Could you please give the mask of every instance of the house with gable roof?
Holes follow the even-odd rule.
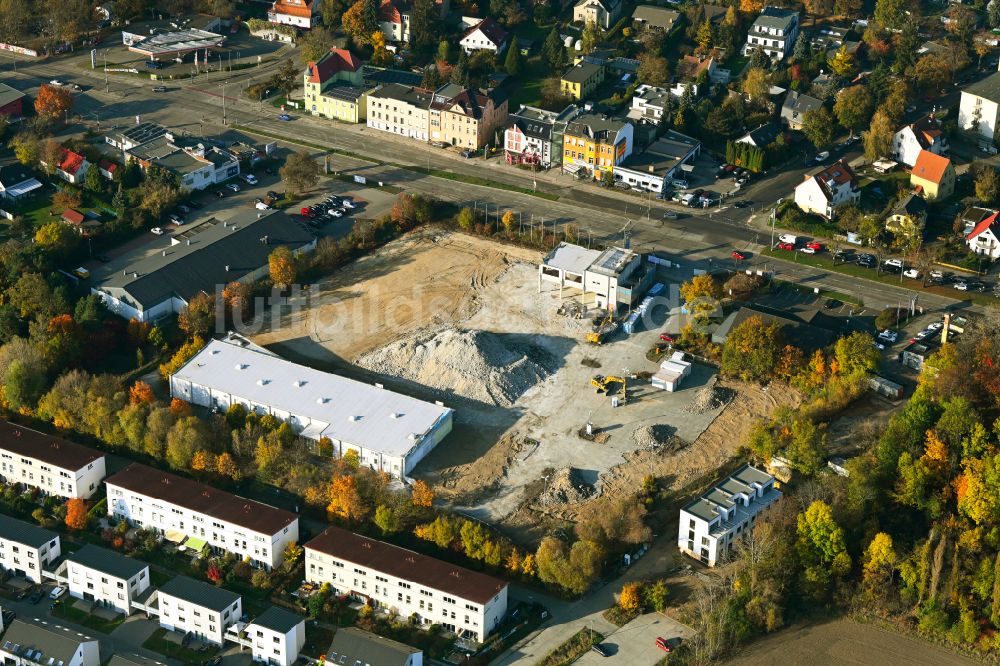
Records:
[[[493,18],[487,18],[467,29],[459,42],[466,55],[478,50],[491,50],[499,54],[504,50],[507,44],[508,33]]]
[[[895,160],[910,167],[914,166],[921,150],[926,150],[935,154],[941,155],[947,152],[949,148],[947,138],[944,133],[939,120],[931,116],[924,116],[916,121],[903,127],[894,135],[892,143],[892,151]]]
[[[313,115],[354,123],[364,122],[366,118],[366,92],[361,61],[348,50],[333,47],[319,59],[308,63],[303,76],[304,88],[304,99],[307,110]]]
[[[807,176],[795,189],[794,202],[803,212],[817,214],[827,219],[834,219],[837,208],[845,204],[856,203],[860,200],[860,191],[856,176],[842,160],[838,161]]]
[[[948,199],[954,192],[956,173],[950,159],[926,150],[920,150],[912,170],[910,181],[912,187],[928,201]]]
[[[972,252],[989,257],[994,260],[1000,258],[1000,220],[998,220],[998,213],[995,213],[978,223],[966,237],[966,243]]]

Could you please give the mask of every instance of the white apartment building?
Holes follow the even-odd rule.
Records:
[[[367,111],[367,127],[426,142],[429,135],[429,107],[433,97],[433,91],[393,83],[389,83],[368,92]]]
[[[678,547],[681,552],[697,559],[710,566],[714,566],[731,553],[734,542],[742,535],[753,528],[759,515],[777,501],[783,494],[775,488],[775,477],[749,465],[745,465],[704,494],[681,509],[679,522]]]
[[[108,514],[118,520],[125,520],[131,525],[155,530],[167,538],[198,551],[207,545],[216,553],[230,552],[240,558],[249,558],[251,566],[268,569],[281,564],[286,547],[299,539],[298,516],[293,513],[219,490],[210,486],[137,463],[133,463],[106,481]]]
[[[99,644],[97,640],[55,624],[43,624],[15,619],[6,630],[0,640],[0,661],[6,666],[100,666]]]
[[[304,545],[305,553],[306,580],[318,584],[329,583],[336,593],[362,599],[375,607],[392,609],[402,617],[416,615],[420,624],[440,624],[448,631],[482,642],[500,623],[507,611],[507,584],[501,580],[386,543],[368,538],[337,527],[331,527]]]
[[[5,421],[0,421],[0,481],[39,489],[43,494],[71,498],[89,498],[95,493],[106,473],[104,454],[93,449]]]
[[[743,55],[749,55],[755,50],[760,48],[773,60],[782,61],[791,51],[799,32],[799,15],[797,11],[772,7],[765,7],[752,25],[748,33],[747,41],[743,49]]]
[[[176,576],[157,590],[160,626],[169,630],[184,633],[190,633],[202,640],[220,646],[224,645],[224,635],[229,626],[236,624],[242,615],[242,599],[239,595],[220,587],[184,576]]]
[[[806,177],[794,190],[794,202],[802,211],[819,215],[831,220],[835,217],[837,208],[848,203],[857,203],[861,196],[856,177],[843,161],[839,160],[834,164]]]
[[[9,572],[16,576],[20,576],[35,583],[42,583],[42,571],[61,556],[61,545],[58,533],[0,514],[0,570]]]
[[[1000,70],[979,81],[971,84],[962,90],[958,118],[958,127],[969,132],[983,143],[991,145],[995,142],[1000,121]]]
[[[246,626],[245,632],[246,638],[250,641],[251,655],[254,662],[270,664],[277,666],[293,666],[305,644],[305,623],[303,618],[279,607],[272,606]]]
[[[895,160],[910,167],[914,166],[921,151],[925,150],[938,155],[942,155],[948,151],[949,146],[940,121],[930,116],[925,116],[910,124],[903,127],[894,135],[892,143],[892,150]]]
[[[71,596],[100,604],[128,615],[133,611],[132,602],[143,594],[150,585],[149,569],[147,564],[112,551],[90,544],[66,557],[66,574],[68,581],[68,589]]]

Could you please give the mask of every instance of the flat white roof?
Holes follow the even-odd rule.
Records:
[[[314,424],[302,431],[308,437],[325,436],[333,440],[396,456],[404,456],[440,421],[451,414],[453,410],[374,386],[297,364],[273,355],[219,340],[213,340],[170,378],[186,381],[278,410],[326,424],[321,430]]]
[[[544,260],[544,265],[572,273],[583,274],[597,259],[601,253],[597,250],[591,250],[578,245],[561,243]]]

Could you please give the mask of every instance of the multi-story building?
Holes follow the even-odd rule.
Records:
[[[954,167],[950,159],[922,149],[917,157],[911,173],[910,182],[915,191],[929,201],[947,199],[954,193],[956,174]]]
[[[0,659],[5,666],[100,666],[99,644],[97,640],[55,624],[24,621],[16,618],[5,631],[0,646]]]
[[[892,150],[895,160],[910,167],[914,166],[921,149],[940,155],[948,151],[949,146],[939,120],[931,116],[924,116],[916,121],[903,127],[894,135],[892,143]]]
[[[997,212],[981,221],[967,234],[965,240],[971,252],[994,259],[1000,258],[1000,224]]]
[[[133,609],[132,602],[143,594],[150,585],[150,577],[148,565],[142,562],[94,545],[88,544],[79,550],[68,555],[65,560],[69,594],[74,597],[94,602],[130,616]]]
[[[435,91],[429,109],[429,129],[431,141],[468,148],[479,149],[492,141],[507,119],[508,100],[495,91],[483,93],[453,84],[447,84]]]
[[[961,94],[958,118],[958,127],[969,132],[982,143],[990,146],[994,145],[1000,124],[1000,70],[983,79],[971,84],[962,90]]]
[[[38,489],[46,494],[69,498],[89,498],[95,493],[106,473],[104,455],[93,449],[5,421],[0,421],[0,479],[5,483],[17,484]]]
[[[507,610],[507,585],[501,580],[386,543],[368,538],[337,527],[331,527],[305,545],[305,577],[310,582],[330,584],[337,594],[344,594],[364,600],[375,607],[392,609],[402,617],[415,616],[420,624],[441,624],[446,630],[482,641],[499,625]]]
[[[616,23],[621,14],[623,2],[619,0],[578,0],[573,9],[573,21],[584,24],[593,23],[602,29],[607,30]]]
[[[504,137],[505,158],[509,164],[538,164],[545,168],[562,162],[563,136],[568,122],[580,112],[576,105],[569,105],[559,113],[522,105],[515,113],[509,115]]]
[[[794,189],[794,202],[802,211],[819,215],[831,220],[835,217],[837,208],[846,204],[859,202],[861,195],[856,176],[841,159],[837,162],[810,175],[805,176],[804,180]]]
[[[162,135],[124,151],[126,162],[135,161],[144,172],[153,165],[177,175],[182,188],[188,190],[201,190],[239,175],[240,167],[238,159],[227,151],[214,146],[207,147],[203,141],[186,137],[179,137],[169,131]]]
[[[298,515],[259,502],[234,495],[186,478],[160,471],[144,465],[134,463],[106,480],[108,515],[134,526],[151,529],[198,551],[207,544],[215,553],[230,552],[240,558],[247,558],[254,567],[269,569],[282,563],[287,545],[299,539]]]
[[[361,61],[346,49],[332,48],[317,61],[308,63],[304,76],[304,100],[307,110],[313,115],[354,123],[364,122],[366,115],[366,100]]]
[[[894,234],[910,238],[921,238],[927,218],[927,206],[924,199],[911,192],[905,196],[892,207],[886,220],[886,229]]]
[[[697,559],[710,566],[715,566],[731,553],[734,544],[738,538],[752,530],[759,516],[783,495],[775,487],[775,479],[769,474],[749,465],[745,465],[704,494],[680,509],[678,547],[681,552]]]
[[[641,153],[631,155],[614,169],[615,180],[626,184],[630,187],[660,193],[664,191],[664,184],[676,180],[684,180],[684,168],[694,168],[688,165],[700,155],[701,143],[694,138],[672,130],[667,130],[663,135],[651,144]]]
[[[382,0],[378,15],[379,27],[387,42],[394,43],[410,43],[410,19],[412,11],[412,4],[405,0]]]
[[[461,48],[468,54],[480,50],[489,50],[498,53],[502,52],[507,44],[507,33],[493,18],[487,18],[467,29],[460,41]]]
[[[590,96],[604,80],[605,70],[603,66],[587,61],[581,61],[568,69],[562,76],[560,82],[560,88],[563,94],[575,100],[581,100]]]
[[[780,117],[791,130],[801,130],[806,114],[817,110],[823,106],[823,101],[805,94],[793,90],[788,92],[782,106],[780,113]]]
[[[388,83],[367,93],[367,127],[427,142],[429,134],[429,107],[433,97],[433,92],[425,89],[393,83]]]
[[[588,173],[595,179],[600,179],[604,173],[610,171],[632,153],[634,128],[630,122],[611,118],[593,113],[589,113],[577,117],[568,123],[563,139],[563,169],[572,173]]]
[[[743,51],[743,55],[749,55],[755,50],[759,48],[773,60],[779,61],[785,58],[791,51],[799,32],[799,13],[793,10],[770,7],[765,7],[750,28]]]
[[[312,0],[276,0],[268,12],[268,22],[300,28],[309,29],[316,24],[316,9]]]
[[[666,88],[641,84],[635,89],[631,102],[631,107],[628,113],[629,118],[637,121],[644,120],[651,122],[659,122],[663,115],[664,111],[671,103],[671,91]]]
[[[42,583],[42,571],[61,556],[61,547],[58,533],[0,514],[0,570],[9,572],[16,576],[21,576],[35,583]]]
[[[423,654],[421,650],[399,642],[353,627],[339,628],[323,660],[323,666],[340,666],[359,663],[382,666],[423,666]]]
[[[224,644],[224,635],[228,627],[237,623],[242,615],[242,601],[240,595],[219,587],[183,576],[176,576],[157,590],[160,626],[172,631],[192,634],[197,638],[220,646]]]
[[[279,607],[272,606],[246,626],[245,635],[250,642],[252,661],[278,666],[293,666],[305,644],[305,623],[303,618]]]

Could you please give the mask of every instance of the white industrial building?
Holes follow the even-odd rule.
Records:
[[[16,576],[21,576],[34,583],[42,583],[42,571],[60,557],[61,547],[59,535],[49,530],[0,514],[0,572],[8,572]]]
[[[0,645],[0,661],[6,666],[100,666],[99,641],[57,624],[16,619],[4,631]]]
[[[753,528],[759,515],[781,498],[782,493],[775,488],[774,476],[749,465],[744,465],[734,473],[688,504],[680,510],[678,547],[681,552],[697,559],[709,566],[714,566],[730,554],[736,540]]]
[[[160,626],[172,631],[183,633],[189,632],[199,639],[220,646],[224,645],[224,635],[229,626],[236,624],[242,615],[242,599],[238,594],[217,586],[183,576],[176,576],[157,590]]]
[[[331,441],[335,455],[342,456],[353,449],[364,466],[403,478],[452,430],[453,410],[440,404],[429,403],[384,389],[290,362],[237,336],[230,335],[224,340],[213,340],[170,378],[171,396],[197,405],[223,411],[236,403],[257,414],[270,414],[289,423],[300,436],[316,441],[326,438]]]
[[[336,593],[360,599],[377,608],[391,609],[401,617],[415,616],[420,624],[439,624],[449,631],[481,642],[497,628],[507,611],[507,584],[501,580],[387,543],[371,539],[337,527],[330,527],[320,535],[305,544],[305,575],[308,582],[329,583]]]
[[[134,526],[155,530],[166,538],[194,551],[201,551],[207,544],[215,553],[230,552],[240,558],[246,558],[252,566],[269,569],[282,563],[285,549],[289,543],[299,541],[298,515],[249,499],[243,498],[201,483],[139,464],[134,463],[106,480],[108,515]]]
[[[71,596],[93,602],[128,615],[133,611],[132,602],[141,596],[150,585],[150,577],[148,565],[140,561],[94,545],[89,544],[66,557],[66,574],[68,581],[68,589]]]
[[[651,382],[654,387],[670,392],[674,392],[678,389],[685,378],[690,375],[692,368],[692,364],[684,359],[684,353],[679,351],[673,353],[670,358],[662,362],[658,371],[651,378]]]
[[[655,276],[653,271],[645,270],[640,255],[624,248],[610,248],[603,251],[593,250],[569,243],[562,243],[545,257],[539,267],[538,289],[541,291],[543,281],[558,284],[561,290],[568,287],[580,290],[582,299],[586,300],[588,294],[593,294],[595,306],[602,309],[617,308],[620,304],[633,305],[651,284]]]
[[[104,455],[93,449],[5,421],[0,421],[0,481],[10,484],[20,484],[26,487],[36,488],[45,494],[69,498],[89,498],[95,493],[106,473]]]

